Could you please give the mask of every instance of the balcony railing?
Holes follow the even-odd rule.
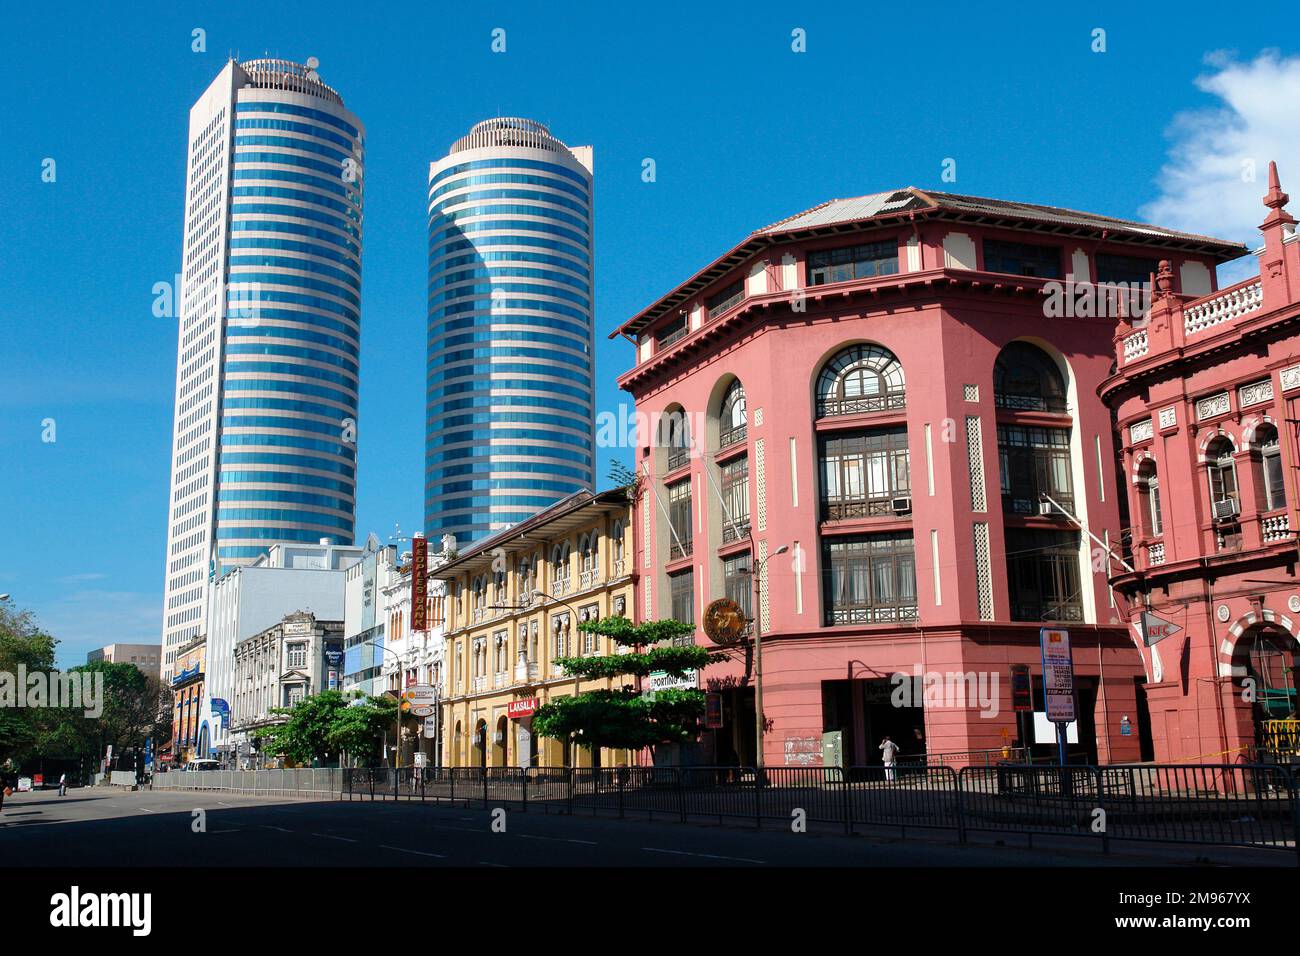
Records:
[[[1068,602],[1054,603],[1031,601],[1018,601],[1012,600],[1010,608],[1012,621],[1062,621],[1081,622],[1083,618],[1083,609],[1080,604]]]
[[[1126,364],[1149,353],[1149,337],[1146,329],[1142,329],[1124,338],[1123,343],[1123,350],[1124,360]]]
[[[732,521],[724,521],[721,538],[723,543],[728,543],[747,538],[749,534],[749,516],[737,517]]]
[[[596,586],[601,583],[601,577],[597,569],[588,569],[580,572],[579,583],[580,590],[586,590]]]
[[[670,544],[670,560],[674,560],[691,556],[693,552],[693,543],[690,538],[682,542],[675,540]]]
[[[827,623],[831,625],[885,623],[914,620],[918,617],[918,607],[914,605],[873,607],[869,606],[832,606],[827,613]]]
[[[726,448],[744,441],[747,436],[747,424],[743,423],[737,426],[723,429],[720,433],[719,440],[719,448]]]
[[[520,662],[516,664],[514,671],[514,678],[516,683],[522,683],[536,680],[540,678],[540,664],[537,662]]]
[[[1289,526],[1289,513],[1284,513],[1263,517],[1261,521],[1261,532],[1264,543],[1270,543],[1287,540],[1291,537]]]
[[[685,466],[690,462],[690,448],[670,448],[667,458],[667,471],[673,471]]]
[[[561,577],[557,577],[553,582],[553,587],[555,594],[560,595],[569,593],[572,589],[572,577],[568,575]]]
[[[1148,564],[1153,567],[1163,565],[1166,559],[1165,554],[1165,546],[1163,542],[1157,542],[1148,546]]]
[[[1232,288],[1183,310],[1185,333],[1190,336],[1206,329],[1228,322],[1259,309],[1263,305],[1261,281]]]
[[[472,693],[478,693],[486,690],[488,686],[488,679],[486,675],[473,677],[472,686]]]
[[[508,671],[499,671],[495,673],[493,683],[495,688],[502,688],[510,685],[510,676]]]
[[[817,402],[817,417],[828,417],[863,414],[902,409],[906,408],[906,398],[904,393],[887,395],[860,397],[848,399],[827,399],[819,398]]]
[[[895,513],[892,506],[892,498],[874,499],[861,499],[827,498],[822,501],[823,520],[831,521],[881,516],[891,516]],[[908,493],[903,492],[902,497]]]
[[[1013,411],[1033,411],[1063,414],[1068,411],[1068,404],[1065,398],[1056,396],[1028,395],[999,392],[995,394],[995,407]]]

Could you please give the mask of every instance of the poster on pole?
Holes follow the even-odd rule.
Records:
[[[1068,724],[1076,719],[1072,655],[1068,629],[1043,627],[1040,631],[1040,644],[1043,668],[1043,686],[1046,716],[1048,721],[1059,724]]]

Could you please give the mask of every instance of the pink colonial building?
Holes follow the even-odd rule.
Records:
[[[1177,285],[1177,264],[1160,263],[1153,307],[1146,323],[1120,323],[1115,334],[1118,370],[1101,384],[1100,395],[1116,411],[1132,528],[1133,571],[1111,579],[1135,634],[1140,635],[1142,607],[1175,627],[1149,633],[1143,652],[1156,758],[1165,762],[1235,761],[1254,757],[1285,758],[1297,751],[1295,653],[1300,626],[1300,584],[1297,580],[1297,423],[1300,419],[1300,246],[1272,163],[1257,276],[1210,295],[1189,295]]]
[[[1113,374],[1115,317],[1064,282],[1141,283],[1167,259],[1174,293],[1191,301],[1215,293],[1215,266],[1247,250],[1223,241],[1070,210],[908,189],[824,203],[755,232],[618,329],[636,345],[636,365],[619,379],[643,417],[635,465],[647,478],[637,506],[637,617],[699,621],[711,600],[731,596],[763,630],[764,758],[770,766],[820,764],[825,735],[839,736],[845,766],[877,762],[886,733],[902,746],[903,758],[998,750],[1034,741],[1033,723],[1012,712],[1009,669],[1029,665],[1036,709],[1043,709],[1038,631],[1046,624],[1069,628],[1078,678],[1077,755],[1107,763],[1150,757],[1143,660],[1129,625],[1130,610],[1107,586],[1125,524],[1111,414],[1096,391]],[[755,758],[753,658],[747,641],[700,677],[701,687],[721,694],[721,727],[706,733],[696,760],[749,763]],[[942,680],[925,699],[891,700],[899,674]],[[761,596],[755,608],[749,568],[756,557]]]

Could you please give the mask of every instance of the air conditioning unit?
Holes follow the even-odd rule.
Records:
[[[1230,521],[1238,515],[1239,511],[1239,503],[1236,499],[1229,498],[1214,502],[1213,512],[1215,521]]]
[[[1051,502],[1045,501],[1040,501],[1038,508],[1038,514],[1042,517],[1055,517],[1058,513],[1055,505]]]
[[[895,514],[903,514],[912,512],[912,501],[911,497],[894,497],[891,502],[892,509]]]

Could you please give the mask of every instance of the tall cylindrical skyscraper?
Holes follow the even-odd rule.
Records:
[[[594,345],[593,336],[592,147],[568,147],[537,122],[518,118],[495,118],[477,124],[429,169],[429,291],[425,483],[425,527],[431,539],[450,532],[462,541],[474,540],[518,522],[577,490],[594,487]]]
[[[206,630],[206,583],[225,566],[250,563],[276,541],[351,544],[354,537],[358,387],[364,129],[336,92],[320,81],[315,64],[266,59],[228,63],[190,112],[183,257],[178,296],[179,336],[163,635],[163,677],[170,676],[177,649]]]

